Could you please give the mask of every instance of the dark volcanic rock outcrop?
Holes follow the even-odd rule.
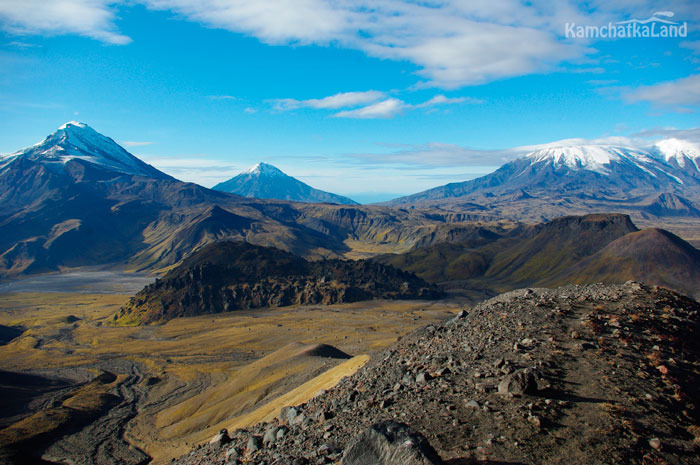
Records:
[[[700,374],[699,303],[670,291],[630,282],[623,285],[569,286],[557,289],[524,289],[504,294],[462,313],[442,325],[424,327],[408,335],[337,386],[292,409],[293,415],[231,432],[231,443],[218,449],[205,445],[172,462],[176,465],[210,465],[222,463],[281,464],[332,464],[350,453],[368,429],[384,420],[405,424],[424,436],[446,463],[599,464],[695,464],[700,450]],[[257,448],[246,447],[251,440],[277,428],[285,432]],[[514,378],[522,378],[522,389],[515,389]]]
[[[299,304],[331,304],[374,299],[429,299],[441,297],[441,293],[433,286],[412,274],[392,267],[368,261],[328,260],[312,262],[275,248],[263,247],[241,242],[219,242],[207,246],[193,254],[155,283],[146,287],[130,300],[114,319],[122,323],[151,323],[179,317],[263,307],[275,307]]]

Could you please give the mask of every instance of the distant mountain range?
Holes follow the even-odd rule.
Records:
[[[214,190],[231,193],[253,198],[286,200],[299,202],[322,203],[330,203],[350,205],[358,205],[352,199],[316,189],[286,174],[274,166],[260,162],[245,172],[238,175],[227,181],[218,184],[213,187]]]
[[[181,182],[140,161],[113,141],[83,123],[69,122],[35,146],[0,158],[0,278],[30,273],[43,273],[81,266],[110,264],[136,270],[151,270],[173,265],[205,244],[222,240],[243,240],[260,245],[272,246],[306,257],[339,257],[353,253],[352,245],[387,243],[395,250],[407,250],[417,243],[431,243],[454,234],[461,236],[459,222],[482,215],[438,214],[421,211],[399,211],[388,207],[297,203],[278,200],[261,200],[212,190],[190,183]],[[367,254],[360,250],[354,256]]]
[[[440,205],[473,198],[491,199],[517,196],[516,200],[550,194],[587,196],[602,200],[613,198],[622,200],[642,195],[658,194],[664,192],[695,196],[700,195],[700,147],[692,143],[675,139],[668,139],[658,143],[652,148],[644,149],[616,146],[583,145],[579,146],[544,147],[506,164],[493,173],[470,181],[449,184],[390,201],[386,203],[394,206],[417,205]]]
[[[670,223],[683,225],[690,234],[698,234],[700,177],[697,147],[680,141],[664,141],[647,151],[611,147],[545,148],[505,165],[495,173],[476,180],[435,189],[392,203],[392,207],[289,202],[282,200],[249,198],[181,182],[138,159],[114,142],[83,123],[70,122],[34,146],[0,158],[0,277],[57,271],[80,266],[113,264],[135,270],[152,270],[172,266],[201,247],[214,241],[235,240],[282,249],[306,258],[367,258],[383,252],[403,252],[442,243],[486,242],[515,230],[512,220],[538,222],[566,214],[614,211],[632,214],[651,225]],[[260,164],[245,176],[255,187],[299,186],[299,182],[268,165]],[[479,260],[464,262],[467,267],[478,267]]]

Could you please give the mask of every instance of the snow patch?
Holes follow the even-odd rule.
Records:
[[[667,162],[675,161],[681,168],[686,168],[688,163],[694,165],[695,169],[700,170],[700,145],[686,140],[682,140],[674,138],[670,138],[657,142],[654,146],[659,153],[663,158]]]

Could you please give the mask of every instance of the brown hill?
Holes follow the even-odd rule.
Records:
[[[282,250],[240,242],[223,241],[207,245],[193,254],[155,283],[147,286],[129,301],[114,318],[119,324],[143,324],[166,321],[176,317],[263,307],[277,307],[298,304],[330,304],[383,298],[388,299],[430,299],[442,296],[438,289],[412,274],[389,266],[364,260],[350,261],[336,259],[311,262]]]
[[[438,244],[401,254],[385,254],[373,259],[414,273],[418,276],[433,282],[441,282],[449,288],[480,290],[476,295],[477,299],[515,288],[535,284],[559,275],[582,259],[595,253],[612,241],[638,230],[627,215],[615,214],[595,214],[577,217],[561,217],[543,225],[523,226],[505,231],[499,234],[493,233],[475,240],[460,241],[447,244]]]
[[[613,284],[633,280],[664,286],[700,298],[700,251],[670,232],[660,229],[650,228],[626,235],[610,243],[604,248],[573,266],[547,284],[573,283],[578,284],[601,282]]]

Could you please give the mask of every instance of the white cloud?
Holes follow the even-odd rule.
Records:
[[[113,44],[126,44],[131,42],[130,38],[117,32],[114,23],[115,15],[109,5],[116,2],[101,0],[60,0],[56,1],[36,0],[2,0],[0,4],[0,24],[4,30],[12,34],[22,35],[33,34],[53,35],[68,34],[77,34]]]
[[[674,138],[692,141],[693,142],[700,143],[700,127],[685,129],[680,129],[672,127],[667,127],[665,128],[655,128],[644,130],[632,135],[634,137],[647,139],[670,138]]]
[[[406,104],[401,100],[393,98],[390,98],[367,106],[351,110],[342,111],[332,116],[339,118],[372,119],[385,119],[392,118],[406,108]]]
[[[213,96],[209,96],[207,97],[211,100],[238,100],[237,97],[229,95],[211,95]]]
[[[523,151],[503,150],[482,150],[465,147],[460,145],[436,142],[417,145],[407,144],[378,144],[390,148],[397,149],[388,153],[369,153],[349,154],[351,158],[358,159],[371,164],[398,164],[418,168],[439,167],[498,166],[518,156]]]
[[[194,182],[204,186],[210,187],[220,182],[227,180],[241,172],[245,167],[235,167],[229,162],[197,155],[192,155],[177,157],[169,157],[145,155],[138,155],[139,158],[160,170],[175,177],[183,181]]]
[[[625,98],[629,102],[649,102],[658,105],[700,105],[700,75],[691,75],[691,76],[673,81],[668,81],[653,85],[647,86],[641,86],[626,94]]]
[[[698,41],[684,41],[680,43],[680,46],[687,49],[691,50],[693,54],[700,54],[700,40],[696,40]]]
[[[483,100],[469,97],[457,97],[449,98],[443,95],[437,95],[422,103],[413,105],[392,97],[387,98],[385,93],[376,91],[368,91],[364,92],[345,92],[318,99],[298,100],[289,98],[273,100],[273,109],[280,111],[291,110],[301,108],[312,108],[322,110],[348,108],[332,116],[339,118],[345,118],[366,119],[391,118],[399,114],[403,111],[449,104],[469,103],[474,104],[483,103]]]
[[[337,109],[351,107],[375,102],[386,95],[382,92],[371,90],[363,92],[348,92],[340,93],[319,99],[298,100],[289,98],[273,100],[275,110],[291,110],[305,107],[319,109]]]
[[[77,34],[116,44],[128,43],[130,39],[115,30],[115,6],[128,7],[141,3],[151,9],[169,11],[183,19],[250,36],[268,44],[299,45],[319,44],[361,51],[372,57],[410,62],[418,66],[418,74],[427,79],[427,85],[450,89],[556,69],[568,61],[579,61],[592,51],[585,40],[573,41],[563,38],[565,23],[600,24],[636,17],[645,18],[655,11],[671,10],[676,13],[675,19],[691,21],[700,19],[700,11],[692,1],[680,0],[635,2],[631,0],[619,2],[597,0],[587,3],[547,0],[524,2],[517,0],[436,0],[420,2],[413,0],[71,0],[3,0],[0,4],[0,23],[6,31],[23,34]],[[683,46],[697,50],[697,44],[687,41]],[[595,72],[599,68],[591,67],[585,72]]]
[[[279,44],[296,43],[300,44],[327,43],[336,39],[350,29],[348,22],[350,18],[344,14],[346,10],[337,6],[340,2],[321,0],[184,0],[141,0],[152,9],[171,10],[187,18],[210,26],[251,35],[268,44]]]
[[[448,104],[457,104],[461,103],[480,104],[485,102],[481,99],[472,98],[468,97],[461,97],[449,98],[445,96],[440,94],[433,97],[427,101],[422,103],[414,106],[419,108],[426,107]]]
[[[127,147],[138,147],[152,145],[153,143],[154,142],[146,141],[123,141],[119,143],[122,144],[120,145]]]

